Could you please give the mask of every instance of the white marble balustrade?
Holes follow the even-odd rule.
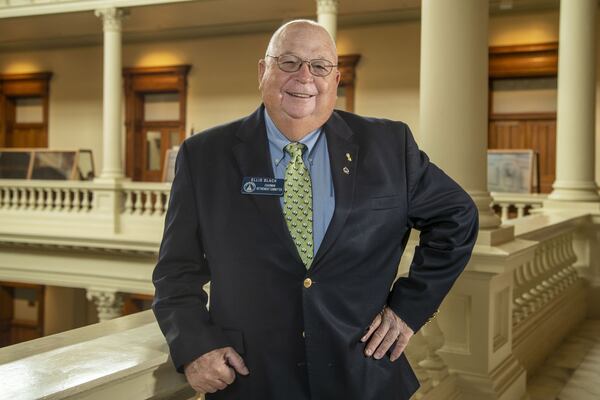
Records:
[[[93,205],[93,183],[87,182],[49,181],[0,180],[0,210],[38,211],[55,212],[90,212]]]
[[[543,241],[536,249],[534,260],[518,267],[514,272],[514,291],[513,324],[517,325],[523,321],[530,315],[542,309],[562,292],[579,280],[577,273],[573,265],[577,259],[573,249],[573,232],[575,227],[556,236]]]
[[[575,245],[575,237],[581,229],[590,226],[593,222],[587,213],[558,213],[533,215],[525,218],[511,220],[507,222],[515,227],[516,236],[520,239],[538,242],[533,259],[518,266],[513,273],[513,288],[512,321],[513,351],[526,370],[531,373],[535,371],[574,327],[585,318],[586,312],[585,286],[575,267],[578,258]]]
[[[119,321],[133,321],[128,317],[115,319],[79,334],[67,332],[56,338],[49,337],[8,349],[0,349],[0,370],[14,375],[7,393],[20,393],[24,398],[40,395],[42,390],[56,398],[66,397],[76,393],[82,398],[113,395],[118,398],[125,394],[132,399],[157,396],[170,388],[189,396],[180,375],[175,372],[168,359],[164,340],[148,312],[124,333]],[[535,254],[511,272],[513,279],[507,280],[509,288],[492,297],[502,300],[502,293],[512,294],[506,301],[508,313],[504,313],[502,303],[492,307],[497,316],[492,319],[499,328],[494,330],[502,338],[504,325],[512,338],[515,357],[528,371],[552,352],[556,343],[580,317],[583,302],[580,279],[573,268],[576,254],[573,247],[574,235],[582,225],[589,222],[589,215],[581,213],[576,215],[560,216],[538,215],[512,220],[517,237],[535,245]],[[483,318],[478,312],[489,313],[488,308],[470,310],[463,301],[460,283],[452,291],[454,299],[440,309],[440,314],[416,333],[405,351],[421,385],[414,398],[421,400],[462,399],[472,383],[456,373],[455,358],[446,356],[461,349],[461,325],[447,325],[466,310],[468,319]],[[105,260],[107,264],[98,269],[98,259],[93,260],[94,274],[103,273],[90,285],[90,273],[85,271],[87,260],[80,258],[69,260],[61,259],[54,263],[54,257],[47,258],[46,275],[24,275],[25,281],[57,284],[49,275],[51,270],[71,286],[87,285],[89,297],[96,299],[99,308],[118,302],[121,292],[151,292],[150,274],[154,257],[139,258],[136,265],[131,264],[130,255],[118,262],[117,258]],[[165,193],[158,187],[139,188],[134,184],[121,191],[130,194],[130,206],[124,206],[124,221],[138,219],[150,222],[154,217],[144,216],[144,212],[161,212],[160,203],[152,193]],[[65,379],[47,374],[57,363],[70,372],[70,387],[53,384],[52,379]],[[27,371],[27,379],[47,379],[47,384],[26,386],[17,371]],[[130,341],[134,334],[142,334],[148,347],[131,349]],[[67,336],[75,341],[76,354],[60,350],[54,344],[68,344]],[[92,361],[100,375],[88,376],[85,368],[79,369]],[[17,262],[26,256],[17,249],[6,253]],[[87,353],[86,346],[92,348],[103,345],[108,351]],[[487,272],[481,268],[470,272],[475,277]],[[82,275],[80,280],[66,281],[77,273]],[[39,348],[36,354],[26,352],[28,348]],[[150,190],[151,201],[141,195]],[[35,357],[35,368],[31,365],[31,357]],[[119,363],[113,363],[118,352]],[[84,358],[93,353],[93,360]],[[0,279],[4,272],[0,264]],[[409,248],[407,257],[413,256]]]
[[[542,207],[543,201],[547,198],[547,194],[523,193],[514,193],[492,192],[491,195],[493,199],[493,207],[499,210],[501,218],[503,222],[514,218],[521,218],[530,214],[532,210],[538,209]]]
[[[63,238],[74,244],[72,239],[94,241],[101,237],[104,240],[117,240],[123,243],[134,241],[147,243],[155,252],[158,247],[162,231],[164,218],[168,204],[171,184],[167,183],[138,182],[120,181],[115,183],[41,180],[0,180],[0,244],[4,233],[11,236],[19,232],[19,241],[29,243],[28,236],[58,239]]]
[[[127,182],[122,185],[125,199],[123,213],[129,215],[162,216],[165,214],[168,203],[171,185],[167,183],[155,183]]]

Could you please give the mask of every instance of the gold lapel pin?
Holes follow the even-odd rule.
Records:
[[[348,175],[349,175],[349,171],[350,172],[348,168],[349,167],[344,167],[343,170],[344,173]]]
[[[350,153],[346,153],[346,157],[349,162],[352,162],[352,159]]]

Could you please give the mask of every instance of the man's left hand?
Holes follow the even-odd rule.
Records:
[[[361,342],[368,342],[365,351],[365,355],[370,357],[372,354],[375,359],[381,359],[396,341],[396,343],[389,359],[393,362],[401,355],[408,343],[410,338],[414,335],[414,331],[399,317],[390,308],[386,306],[374,319],[365,335],[361,338]]]

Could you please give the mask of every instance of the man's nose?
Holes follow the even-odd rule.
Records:
[[[300,67],[300,68],[297,72],[297,78],[302,82],[308,82],[313,80],[313,76],[311,72],[310,71],[310,66],[308,62],[307,61],[303,61]]]

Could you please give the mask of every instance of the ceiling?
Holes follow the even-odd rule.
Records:
[[[316,12],[315,0],[197,0],[184,2],[132,7],[127,10],[129,14],[123,25],[124,41],[129,42],[197,37],[271,31],[283,21],[295,18],[315,18]],[[22,17],[0,18],[0,52],[41,48],[100,44],[102,40],[102,24],[92,11],[75,12]],[[364,24],[382,23],[405,20],[419,19],[421,0],[339,0],[338,21],[340,27]],[[494,14],[558,8],[559,0],[490,0],[490,12]]]

